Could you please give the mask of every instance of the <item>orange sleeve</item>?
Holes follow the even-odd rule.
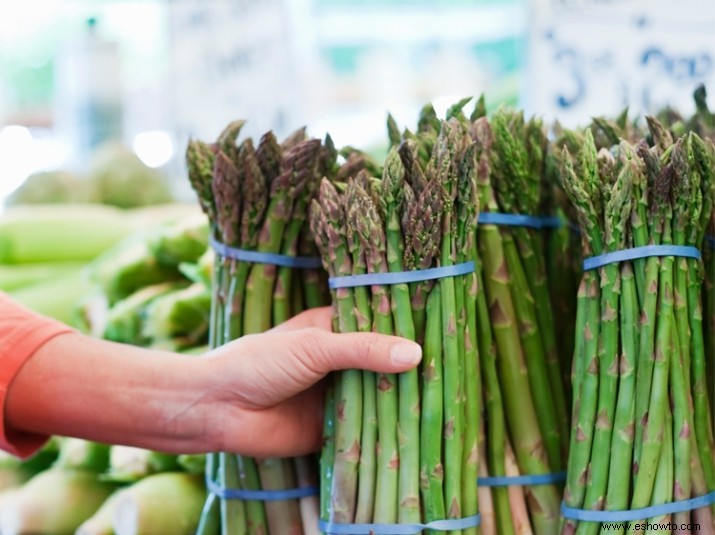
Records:
[[[21,432],[7,428],[5,422],[5,409],[6,397],[10,384],[24,364],[40,346],[55,336],[73,331],[70,327],[32,312],[13,301],[0,291],[0,411],[0,449],[24,458],[31,456],[44,444],[48,437],[30,433]]]

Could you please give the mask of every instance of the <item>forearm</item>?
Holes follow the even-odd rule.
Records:
[[[211,421],[211,377],[209,359],[189,357],[96,340],[73,333],[57,336],[41,346],[22,368],[11,384],[7,396],[5,420],[7,426],[14,430],[51,435],[69,435],[107,443],[134,445],[163,451],[184,452],[210,451],[218,444]]]

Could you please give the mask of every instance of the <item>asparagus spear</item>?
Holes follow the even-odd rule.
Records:
[[[442,461],[442,427],[443,423],[442,354],[441,297],[439,286],[427,281],[413,284],[412,312],[415,316],[424,314],[424,320],[420,322],[424,327],[419,336],[424,340],[425,358],[422,368],[422,390],[420,436],[420,476],[425,520],[430,521],[445,518],[443,489],[444,467]],[[405,240],[405,266],[409,269],[425,269],[430,267],[439,252],[442,211],[441,187],[435,180],[428,184],[415,201],[406,207],[406,221],[403,225]]]
[[[419,390],[417,370],[413,369],[398,375],[399,393],[399,423],[398,442],[400,463],[399,468],[399,486],[398,519],[400,523],[420,522],[419,498]],[[386,256],[389,271],[398,272],[404,271],[404,244],[401,229],[401,215],[404,199],[404,168],[396,149],[393,149],[388,156],[383,174],[383,210],[385,218],[385,230],[387,247]],[[395,284],[390,287],[395,330],[395,334],[411,340],[416,340],[414,324],[412,316],[409,290],[407,284]]]
[[[582,361],[574,363],[574,369],[582,371],[579,375],[578,388],[574,387],[574,399],[579,401],[574,404],[574,421],[569,454],[567,483],[564,496],[565,504],[574,507],[581,507],[584,502],[597,408],[598,374],[598,360],[597,356],[600,325],[600,288],[597,274],[592,271],[586,271],[583,276],[581,292],[586,296],[582,302],[584,309],[584,346],[581,354],[574,355]],[[579,173],[577,174],[571,157],[566,149],[564,186],[569,197],[576,208],[582,235],[584,255],[598,255],[603,251],[602,239],[596,228],[599,224],[597,215],[600,202],[597,186],[599,179],[597,174],[596,151],[592,136],[588,130],[579,157]],[[562,534],[575,533],[577,525],[573,520],[567,520],[564,524]]]
[[[595,424],[591,458],[590,477],[587,485],[584,508],[591,509],[603,509],[608,483],[609,465],[612,453],[610,449],[617,396],[619,341],[620,270],[618,264],[609,264],[599,269],[601,284],[601,325],[598,357],[599,367],[599,384],[597,418]],[[625,244],[625,226],[631,211],[631,191],[633,175],[638,170],[627,160],[623,166],[611,191],[603,213],[598,215],[603,218],[605,231],[604,242],[606,251],[615,251],[623,249]],[[599,527],[597,523],[582,523],[577,533],[596,533]],[[626,158],[635,155],[626,151]]]
[[[337,390],[335,430],[335,461],[332,479],[332,493],[330,511],[330,519],[335,522],[348,523],[353,522],[356,506],[358,465],[360,457],[360,445],[362,414],[362,376],[359,370],[344,370],[339,376],[339,386]],[[323,237],[318,243],[327,247],[321,251],[327,269],[332,276],[346,276],[352,273],[352,263],[347,249],[344,204],[340,195],[328,180],[322,179],[320,190],[320,204],[314,202],[312,210],[313,228],[322,233]],[[346,288],[340,288],[335,291],[335,299],[338,315],[338,325],[340,332],[357,332],[357,322],[354,312],[354,299],[353,292]]]
[[[668,374],[670,366],[671,351],[668,345],[673,334],[674,323],[672,319],[673,311],[673,257],[662,257],[658,285],[659,296],[658,319],[656,330],[656,344],[650,394],[648,404],[648,415],[643,432],[643,437],[631,504],[632,509],[648,506],[652,497],[659,455],[663,446],[664,426],[668,409]],[[658,217],[663,229],[662,244],[672,243],[671,236],[672,205],[669,198],[670,182],[672,178],[672,166],[668,164],[656,183],[656,201],[658,208]]]
[[[358,473],[358,483],[357,506],[355,517],[356,523],[370,523],[373,517],[376,481],[377,421],[376,394],[377,387],[376,374],[368,371],[362,371],[362,434],[360,446],[360,457]],[[365,253],[361,243],[359,229],[363,215],[364,206],[361,201],[367,196],[360,183],[366,184],[367,177],[364,173],[358,179],[349,181],[345,198],[347,205],[347,241],[352,259],[353,274],[363,274],[367,272]],[[355,309],[358,331],[369,333],[372,329],[372,306],[368,288],[363,286],[354,289]]]
[[[477,489],[474,483],[478,475],[478,463],[479,459],[478,436],[481,402],[481,379],[477,341],[477,281],[476,274],[472,273],[457,279],[457,287],[464,297],[464,357],[464,412],[465,422],[462,479],[462,515],[467,516],[477,515],[479,508]],[[473,141],[463,153],[459,162],[458,201],[458,236],[457,245],[459,262],[476,261],[477,256],[476,235],[478,208],[478,201],[476,189],[477,157],[478,147]],[[478,528],[464,530],[465,534],[477,534]],[[481,157],[486,160],[486,151],[482,150]]]
[[[377,464],[374,515],[373,521],[381,523],[397,523],[399,466],[397,435],[398,407],[397,379],[394,374],[378,374],[377,381],[376,408],[378,417],[378,435]],[[358,202],[362,209],[363,217],[355,220],[362,246],[365,250],[368,273],[384,273],[388,271],[386,255],[387,248],[383,221],[378,212],[378,208],[371,193],[358,190]],[[373,321],[373,331],[383,334],[394,334],[390,295],[389,289],[382,285],[371,285]]]

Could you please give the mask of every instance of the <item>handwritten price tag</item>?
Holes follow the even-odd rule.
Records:
[[[209,2],[198,0],[184,0],[169,3],[169,19],[171,40],[172,118],[180,135],[209,139],[213,139],[230,120],[238,118],[248,119],[244,132],[249,135],[259,135],[272,129],[279,135],[285,135],[296,122],[291,115],[296,108],[296,84],[291,63],[291,45],[287,36],[287,20],[285,4],[282,0],[240,0]]]
[[[693,111],[692,91],[702,82],[715,93],[715,10],[711,1],[647,2],[637,0],[626,2],[565,4],[539,3],[534,6],[533,23],[529,43],[528,81],[524,97],[527,110],[557,119],[567,126],[583,125],[593,116],[618,114],[627,105],[633,113],[654,113],[668,104],[686,114]]]

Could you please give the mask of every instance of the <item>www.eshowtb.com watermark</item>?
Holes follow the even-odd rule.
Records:
[[[637,531],[642,530],[662,531],[667,532],[673,532],[678,530],[691,532],[700,531],[700,524],[696,523],[686,523],[678,524],[674,522],[657,523],[645,522],[602,523],[602,530],[607,531],[611,530],[615,531],[628,530],[632,529]]]

